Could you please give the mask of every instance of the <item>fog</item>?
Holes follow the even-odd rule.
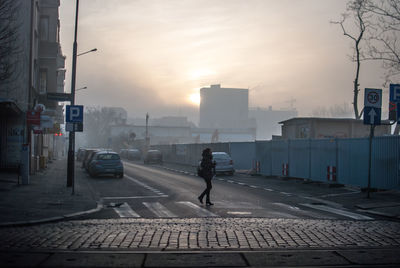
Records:
[[[351,41],[344,36],[339,26],[329,23],[334,20],[339,20],[346,7],[347,0],[302,0],[250,1],[240,0],[205,1],[98,0],[80,1],[78,40],[78,53],[95,48],[99,51],[78,57],[76,88],[89,87],[76,93],[76,103],[91,106],[118,106],[127,109],[129,117],[144,117],[147,111],[153,116],[174,115],[187,116],[192,121],[198,124],[198,89],[218,83],[225,87],[249,88],[249,106],[254,107],[265,107],[272,106],[275,110],[290,107],[290,100],[296,99],[293,104],[301,116],[310,115],[313,109],[351,102],[355,66],[348,57],[352,54]],[[60,7],[61,39],[63,52],[67,57],[66,91],[70,90],[73,36],[75,13],[75,1],[63,0]],[[362,64],[360,88],[371,87],[383,88],[383,70],[378,62]],[[359,107],[363,106],[363,94],[359,98]],[[387,100],[383,101],[383,108],[387,107]],[[384,100],[388,98],[384,87]]]

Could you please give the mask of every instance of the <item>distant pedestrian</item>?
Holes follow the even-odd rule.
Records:
[[[209,205],[213,205],[210,200],[210,192],[212,188],[212,184],[211,181],[215,173],[215,163],[212,159],[212,152],[210,148],[207,148],[203,150],[202,154],[202,158],[200,166],[201,170],[201,174],[206,183],[206,188],[198,198],[201,204],[202,203],[203,205],[203,199],[205,195],[206,197],[206,205],[211,206]]]

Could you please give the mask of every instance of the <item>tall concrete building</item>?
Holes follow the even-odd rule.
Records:
[[[221,128],[229,128],[233,129],[242,128],[249,128],[249,121],[248,114],[249,104],[248,89],[232,88],[222,88],[219,84],[206,87],[200,89],[200,97],[201,95],[199,128],[212,128],[216,129]]]
[[[278,110],[274,110],[271,105],[267,108],[262,108],[258,107],[249,109],[249,117],[255,119],[257,129],[256,134],[257,140],[270,140],[274,136],[281,136],[281,126],[279,122],[292,118],[297,116],[297,112],[296,109],[292,108]]]

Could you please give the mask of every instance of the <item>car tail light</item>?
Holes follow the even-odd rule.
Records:
[[[233,165],[233,160],[230,160],[229,164],[232,165]]]

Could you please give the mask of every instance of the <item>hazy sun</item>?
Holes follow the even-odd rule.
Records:
[[[189,100],[192,104],[199,105],[200,105],[200,94],[198,93],[194,93],[190,95],[189,96]]]

